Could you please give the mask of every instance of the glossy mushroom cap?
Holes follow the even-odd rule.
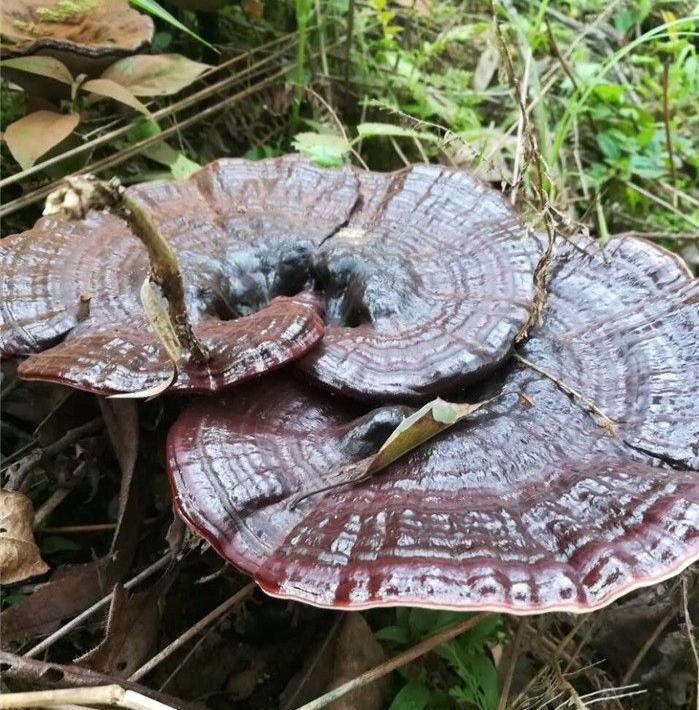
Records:
[[[329,174],[305,162],[260,165],[232,160],[199,172],[196,179],[179,183],[152,183],[135,189],[177,254],[184,280],[189,314],[196,333],[213,356],[208,368],[184,367],[174,389],[215,390],[274,368],[301,356],[321,338],[324,329],[313,298],[287,296],[303,289],[309,277],[304,240],[321,239],[343,222],[355,199],[354,182],[346,187],[347,175],[341,172]],[[146,251],[121,220],[109,214],[91,213],[80,223],[42,217],[32,230],[0,242],[0,266],[7,276],[4,301],[0,304],[0,351],[4,355],[30,355],[19,367],[21,377],[54,381],[102,394],[143,391],[167,381],[172,368],[144,316],[138,293],[149,268]],[[335,211],[328,213],[317,205],[324,192],[334,198]],[[274,212],[284,204],[285,220]]]
[[[333,390],[359,398],[380,401],[418,401],[491,372],[509,356],[516,334],[527,320],[533,291],[532,278],[540,247],[497,192],[487,189],[465,173],[436,166],[420,166],[393,174],[321,169],[297,155],[254,163],[228,159],[211,164],[185,181],[141,185],[130,192],[144,202],[178,257],[187,289],[190,315],[207,347],[222,357],[208,374],[185,370],[177,386],[190,389],[215,389],[299,357],[320,339],[322,328],[316,315],[303,308],[301,292],[314,289],[311,300],[324,301],[327,323],[323,346],[301,365],[303,376]],[[7,275],[6,299],[0,306],[0,351],[5,355],[32,355],[19,369],[23,377],[52,380],[101,393],[146,390],[166,377],[167,361],[141,315],[138,292],[147,270],[146,252],[121,221],[108,215],[92,214],[78,224],[44,217],[31,231],[5,239],[0,246],[0,264]],[[234,377],[224,374],[234,358],[253,363]],[[277,296],[295,299],[278,302],[274,311],[261,309]],[[280,319],[282,303],[289,320]]]
[[[315,259],[319,285],[325,291],[327,329],[321,345],[298,365],[309,380],[342,394],[369,401],[424,401],[454,387],[478,380],[501,364],[511,352],[516,335],[528,319],[533,294],[533,275],[541,247],[500,194],[488,188],[467,173],[433,165],[420,165],[394,174],[360,173],[360,198],[346,226],[322,244]]]
[[[154,31],[153,21],[149,16],[138,12],[125,0],[77,0],[67,3],[56,0],[3,0],[0,12],[2,45],[3,51],[12,54],[45,54],[58,58],[76,75],[80,73],[90,74],[105,67],[117,58],[139,51],[151,41]]]
[[[315,494],[292,506],[298,495],[324,486],[338,467],[375,451],[404,413],[403,408],[383,408],[363,415],[356,405],[283,378],[269,378],[212,401],[195,403],[182,414],[168,436],[168,467],[177,508],[188,523],[234,565],[248,573],[270,594],[327,607],[359,608],[397,604],[528,613],[547,610],[588,611],[602,606],[628,591],[672,576],[699,557],[699,415],[699,285],[675,257],[642,241],[631,239],[611,243],[604,255],[590,243],[559,244],[543,324],[520,351],[538,370],[517,362],[503,368],[489,393],[497,398],[463,422],[406,455],[368,481]],[[591,401],[617,422],[609,432],[583,402]],[[579,390],[573,398],[541,370]]]

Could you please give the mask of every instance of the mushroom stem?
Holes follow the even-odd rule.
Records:
[[[170,320],[179,342],[190,353],[196,364],[205,364],[208,358],[206,351],[194,334],[188,317],[184,297],[184,289],[181,274],[175,253],[169,244],[159,231],[147,209],[135,199],[122,193],[121,203],[117,205],[116,212],[127,221],[132,230],[139,238],[147,249],[150,263],[149,279],[160,287],[168,303]]]
[[[176,255],[165,238],[160,232],[148,209],[136,199],[126,194],[118,180],[103,181],[90,174],[66,178],[65,183],[47,197],[44,215],[60,213],[71,219],[82,219],[89,209],[110,210],[126,221],[133,233],[146,247],[150,263],[149,280],[159,287],[167,302],[169,319],[178,341],[197,364],[204,364],[209,359],[206,351],[194,334],[187,314],[181,273]]]

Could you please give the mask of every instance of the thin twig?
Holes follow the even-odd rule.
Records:
[[[565,393],[582,404],[588,411],[600,420],[598,423],[602,426],[612,435],[616,435],[616,426],[614,422],[597,404],[580,393],[548,371],[523,357],[517,353],[513,354],[514,359],[537,372],[551,381],[560,389]]]
[[[54,511],[75,487],[84,475],[87,469],[87,461],[82,461],[75,469],[67,482],[57,488],[41,506],[36,510],[33,523],[33,529],[37,530],[41,529],[46,521]]]
[[[631,188],[640,194],[646,197],[657,204],[663,207],[677,216],[683,219],[695,229],[699,229],[699,222],[672,205],[672,204],[634,183],[630,181],[624,181],[624,184]]]
[[[697,710],[699,710],[699,654],[695,637],[695,633],[688,606],[687,580],[687,576],[683,575],[681,583],[682,587],[682,595],[683,609],[687,633],[694,658],[697,671],[696,689],[696,695],[695,702]]]
[[[497,710],[507,710],[510,691],[512,681],[519,654],[525,627],[525,623],[521,619],[518,623],[516,632],[510,650],[509,656],[500,694]]]
[[[590,617],[583,616],[579,620],[567,635],[561,640],[556,648],[552,653],[550,659],[552,663],[564,655],[566,648],[575,637],[580,630],[588,621]],[[550,669],[546,666],[539,671],[529,680],[527,684],[517,696],[511,705],[512,708],[517,707],[531,689]]]
[[[140,679],[212,623],[225,614],[251,594],[256,586],[251,582],[238,591],[191,627],[142,666],[135,671],[128,680],[135,681]]]
[[[281,710],[292,710],[299,693],[315,670],[321,660],[327,658],[326,654],[329,645],[336,635],[341,623],[345,617],[340,612],[333,623],[330,630],[318,647],[314,656],[308,666],[304,668],[303,674],[291,695],[285,701],[285,703]]]
[[[673,608],[666,614],[656,626],[652,633],[648,637],[634,657],[622,678],[622,684],[627,684],[633,676],[643,660],[649,651],[656,642],[665,629],[675,616],[676,610]]]
[[[0,710],[4,710],[16,708],[47,707],[70,704],[83,706],[96,705],[116,706],[133,710],[171,710],[171,707],[152,698],[132,690],[126,690],[117,684],[104,686],[90,686],[86,687],[12,693],[0,695]]]
[[[510,201],[513,206],[516,202],[517,194],[520,179],[519,176],[520,163],[523,151],[523,146],[524,132],[527,121],[525,104],[527,97],[531,63],[532,59],[532,52],[530,48],[526,56],[524,71],[520,87],[518,106],[518,115],[516,146],[514,160],[512,176],[512,191],[510,195]]]
[[[492,615],[488,612],[484,612],[452,625],[420,642],[413,647],[349,681],[340,685],[309,703],[303,705],[297,710],[319,710],[334,702],[348,693],[375,681],[387,675],[393,671],[409,663],[431,651],[436,647],[464,633]]]
[[[110,593],[104,597],[53,633],[28,651],[24,656],[27,658],[32,658],[37,656],[47,649],[54,643],[65,636],[98,611],[108,605],[112,599],[113,592]],[[124,584],[124,589],[129,590],[150,577],[168,565],[173,559],[171,553],[167,553],[166,555],[155,562],[138,574]]]
[[[349,0],[347,20],[347,34],[345,44],[345,91],[349,93],[350,82],[352,69],[351,59],[351,55],[353,40],[354,24],[355,0]]]
[[[38,447],[8,469],[8,481],[5,487],[8,490],[20,490],[30,472],[43,461],[59,453],[82,440],[99,432],[104,428],[104,422],[100,417],[80,426],[70,430],[60,438],[45,447]]]
[[[671,180],[672,186],[676,189],[677,181],[674,160],[674,153],[671,134],[670,119],[669,100],[668,96],[669,90],[669,71],[670,61],[666,60],[663,67],[662,80],[663,119],[665,130]],[[677,208],[677,195],[673,192],[673,206]]]

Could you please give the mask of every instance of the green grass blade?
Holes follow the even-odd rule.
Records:
[[[131,4],[147,13],[164,21],[187,34],[212,50],[218,53],[219,50],[191,30],[164,8],[155,0],[130,0]]]

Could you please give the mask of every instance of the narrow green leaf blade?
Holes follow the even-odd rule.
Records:
[[[157,2],[154,0],[130,0],[131,4],[140,9],[160,19],[174,27],[184,32],[212,50],[218,53],[218,50],[205,40],[188,28]]]

